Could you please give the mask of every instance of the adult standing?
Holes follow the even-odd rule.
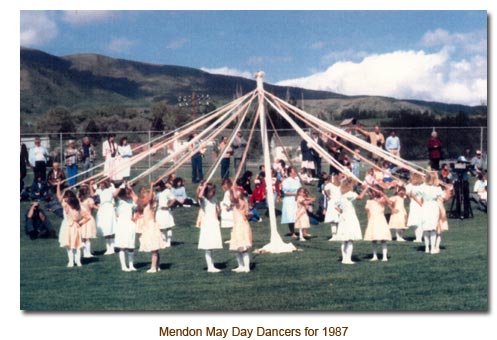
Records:
[[[321,176],[322,169],[321,164],[322,156],[314,150],[314,160],[317,177]],[[317,131],[316,131],[314,132],[313,133],[313,139],[316,143],[316,144],[322,148],[324,148],[324,142]]]
[[[400,149],[401,145],[400,144],[400,140],[398,136],[396,136],[396,131],[392,130],[387,138],[385,142],[385,149],[390,153],[399,157],[400,157]]]
[[[123,137],[120,141],[118,148],[118,153],[120,157],[118,167],[118,171],[117,178],[119,179],[128,180],[130,176],[130,159],[133,155],[131,147],[127,141],[127,137]]]
[[[46,163],[48,159],[49,155],[48,151],[45,147],[41,145],[41,139],[38,137],[36,137],[34,143],[35,145],[30,149],[29,154],[29,163],[33,170],[34,174],[34,178],[41,178],[44,182],[46,179]]]
[[[118,151],[118,147],[115,141],[115,134],[109,133],[107,139],[102,146],[102,154],[105,162],[104,165],[104,176],[109,177],[112,181],[116,180],[116,167]]]
[[[230,161],[231,155],[233,152],[233,148],[229,147],[224,154],[223,158],[221,161],[221,177],[222,179],[226,179],[230,177]],[[220,154],[222,153],[227,146],[228,140],[229,139],[225,136],[224,135],[221,139],[220,145],[219,146],[219,150]]]
[[[305,169],[306,171],[312,175],[312,177],[315,177],[314,151],[313,149],[309,147],[308,142],[304,139],[302,139],[300,143],[300,147],[302,155],[302,159],[301,168]],[[306,135],[310,136],[310,131],[305,131]]]
[[[78,158],[78,151],[75,146],[75,140],[69,140],[68,145],[64,152],[64,162],[66,169],[68,182],[69,186],[74,186],[77,182],[77,178],[78,166],[77,162]]]
[[[380,132],[380,130],[379,126],[375,126],[373,131],[371,132],[362,129],[356,126],[355,129],[360,133],[369,139],[370,144],[371,144],[379,148],[383,148],[385,141],[384,135]],[[380,158],[374,153],[372,153],[372,159],[376,162],[380,160]]]
[[[20,192],[22,193],[24,189],[24,178],[26,177],[27,173],[27,168],[29,164],[29,154],[26,145],[22,142],[20,149]]]
[[[287,169],[287,177],[282,183],[282,191],[283,195],[282,206],[282,211],[281,224],[288,224],[290,233],[293,238],[297,238],[297,235],[295,233],[295,225],[297,206],[296,196],[298,190],[301,186],[295,167],[291,166]]]
[[[92,172],[88,172],[89,169],[93,168],[96,156],[94,145],[90,142],[90,140],[88,136],[84,136],[82,140],[82,145],[79,152],[80,152],[81,161],[83,164],[83,172],[84,170],[83,178],[87,178],[93,175],[93,173]]]
[[[54,194],[56,194],[57,185],[59,182],[63,182],[66,178],[63,171],[60,167],[60,165],[58,162],[54,162],[52,168],[48,173],[47,180],[48,189]],[[61,189],[65,186],[61,184]]]
[[[192,183],[198,183],[203,180],[203,170],[202,159],[201,146],[201,142],[202,141],[198,140],[191,143],[189,147],[193,155],[191,159],[192,173]],[[196,131],[190,136],[189,141],[191,141],[199,134]]]
[[[340,142],[340,138],[334,134],[332,133],[327,137],[326,146],[327,149],[330,156],[334,158],[335,160],[340,161],[342,150],[341,146],[338,143]],[[330,163],[329,166],[329,175],[341,173],[340,172],[337,167]]]
[[[428,141],[427,145],[429,153],[429,163],[430,167],[434,170],[439,170],[440,168],[441,150],[442,144],[440,140],[438,139],[438,135],[436,131],[433,131],[429,140]]]
[[[234,169],[236,173],[241,165],[242,171],[241,169],[241,173],[245,173],[246,169],[245,161],[242,165],[242,158],[245,151],[245,148],[247,144],[247,141],[243,138],[242,133],[238,130],[237,134],[234,139],[232,144],[232,148],[234,149],[233,155],[234,159]]]

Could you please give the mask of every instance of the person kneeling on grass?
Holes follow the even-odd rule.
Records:
[[[31,206],[26,215],[25,226],[25,233],[33,240],[37,238],[55,238],[56,234],[52,227],[50,222],[44,211],[39,207],[39,202],[34,202]]]
[[[173,207],[190,207],[193,205],[197,205],[197,202],[196,202],[191,198],[187,196],[186,190],[185,188],[183,179],[180,177],[176,177],[173,181],[173,186],[172,184],[171,192],[174,196],[175,200]]]

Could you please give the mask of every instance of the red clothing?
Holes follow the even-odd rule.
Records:
[[[266,189],[264,186],[260,185],[261,186],[257,186],[253,191],[251,196],[250,197],[250,203],[254,204],[260,202],[264,201],[266,198]]]
[[[436,137],[431,137],[428,142],[429,158],[430,159],[440,159],[441,157],[441,141]]]

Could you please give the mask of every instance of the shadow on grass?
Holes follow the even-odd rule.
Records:
[[[94,263],[99,262],[99,258],[95,256],[90,258],[86,258],[82,257],[81,260],[81,261],[83,265],[90,264]]]

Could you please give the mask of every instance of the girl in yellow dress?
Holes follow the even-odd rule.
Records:
[[[370,197],[371,199],[366,202],[365,208],[368,214],[368,222],[364,237],[364,241],[372,241],[373,253],[372,261],[378,261],[377,252],[377,242],[381,242],[383,255],[382,261],[388,261],[387,254],[387,241],[391,240],[391,234],[384,213],[385,205],[390,203],[379,186],[375,186],[374,189],[369,191]]]
[[[87,219],[87,222],[81,226],[81,234],[83,245],[83,258],[89,258],[93,257],[91,250],[91,239],[95,239],[97,235],[96,222],[92,213],[96,207],[93,199],[90,194],[90,190],[88,186],[81,186],[79,192],[78,197],[80,201],[81,209],[81,215]]]
[[[315,198],[310,196],[309,189],[302,187],[297,191],[296,198],[297,204],[297,208],[295,222],[295,227],[300,230],[299,237],[299,241],[306,241],[305,238],[309,236],[306,230],[310,228],[310,221],[308,216],[307,211],[310,205],[314,202]]]
[[[399,242],[404,242],[403,234],[407,227],[407,213],[405,209],[404,203],[406,192],[405,188],[399,185],[396,190],[395,196],[389,198],[390,203],[392,207],[391,212],[390,220],[388,225],[391,230],[395,230],[396,236],[396,240]]]
[[[230,194],[233,216],[233,225],[229,249],[236,252],[238,267],[232,270],[235,272],[250,272],[250,260],[249,251],[252,246],[252,233],[250,225],[248,221],[248,205],[243,188],[234,185],[230,190]]]

